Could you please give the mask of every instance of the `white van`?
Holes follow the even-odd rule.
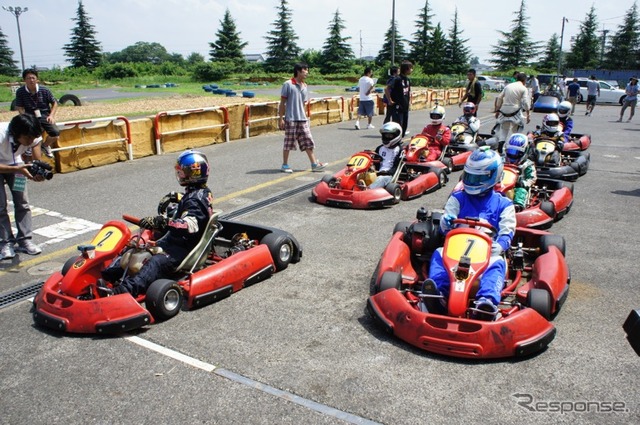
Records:
[[[597,97],[596,104],[601,104],[605,103],[610,104],[618,104],[622,105],[624,99],[626,95],[625,91],[614,87],[607,82],[598,80],[600,87],[600,96]],[[587,84],[588,78],[578,78],[578,82],[581,86],[577,101],[579,103],[586,101],[587,97]],[[567,86],[573,81],[573,78],[567,78],[565,79]]]

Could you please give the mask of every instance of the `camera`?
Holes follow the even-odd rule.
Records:
[[[40,176],[44,178],[45,180],[49,180],[53,178],[52,166],[45,162],[38,160],[34,160],[29,168],[29,172],[33,177]]]

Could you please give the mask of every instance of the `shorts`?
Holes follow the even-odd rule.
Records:
[[[637,97],[636,99],[630,100],[625,100],[623,101],[623,105],[625,108],[628,107],[635,109],[635,108],[637,104]]]
[[[588,95],[587,97],[586,104],[589,105],[595,105],[597,97],[598,96],[592,95]]]
[[[302,152],[308,149],[314,149],[315,145],[313,138],[310,131],[309,122],[307,121],[285,121],[285,129],[284,127],[285,134],[283,150],[287,151],[296,150],[296,142]]]
[[[47,121],[46,117],[40,117],[39,119],[40,123],[44,130],[49,136],[54,137],[58,137],[60,134],[59,130],[55,124],[52,124]]]
[[[363,116],[372,117],[374,113],[374,101],[372,100],[363,100],[365,101],[360,101],[358,108],[358,116]]]

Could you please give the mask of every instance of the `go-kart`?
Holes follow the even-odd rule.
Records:
[[[433,353],[464,358],[502,358],[514,356],[526,356],[544,349],[554,339],[556,331],[550,320],[557,314],[567,297],[570,279],[569,270],[564,257],[565,243],[562,237],[536,229],[517,228],[511,247],[506,253],[507,273],[497,314],[492,314],[476,309],[473,303],[480,279],[490,260],[492,240],[490,233],[497,231],[488,224],[473,218],[457,219],[453,222],[459,226],[448,232],[443,243],[439,228],[439,222],[442,212],[427,213],[423,208],[418,214],[419,219],[412,223],[404,222],[398,223],[371,279],[367,310],[392,335],[419,348]],[[451,282],[450,293],[447,299],[426,289],[431,255],[439,246],[443,246],[442,257]]]
[[[544,178],[574,181],[580,176],[586,174],[590,160],[590,153],[582,150],[563,150],[559,153],[556,141],[552,138],[543,136],[537,136],[533,141],[535,149],[533,155],[533,159],[536,165],[538,178]]]
[[[436,161],[426,161],[429,154],[428,144],[431,136],[420,134],[412,138],[409,144],[405,149],[405,159],[408,165],[413,166],[422,166],[426,165],[444,170],[448,173],[463,168],[466,160],[474,148],[467,148],[464,146],[453,148],[450,143],[444,147],[440,156]]]
[[[563,152],[574,151],[583,151],[589,148],[591,141],[591,136],[588,134],[581,134],[571,133],[570,136],[569,141],[563,145]]]
[[[384,187],[370,189],[370,185],[377,177],[375,163],[380,162],[382,158],[375,152],[366,150],[354,154],[349,160],[346,167],[332,176],[324,176],[318,184],[312,190],[312,199],[321,204],[338,207],[359,209],[380,208],[396,204],[401,200],[409,200],[434,191],[446,185],[448,178],[444,170],[428,164],[407,164],[403,153],[395,172],[390,182]]]
[[[533,105],[533,112],[550,113],[556,113],[562,98],[562,94],[557,91],[549,90],[551,91],[546,91],[538,97],[536,101]]]
[[[220,211],[216,211],[210,219],[207,228],[198,244],[170,276],[154,281],[144,293],[135,298],[128,293],[103,297],[96,287],[103,270],[119,257],[123,276],[136,273],[158,248],[154,245],[158,235],[150,230],[141,230],[134,235],[124,221],[108,221],[93,239],[90,245],[79,246],[80,255],[69,258],[60,271],[50,276],[35,297],[33,317],[36,324],[62,332],[107,334],[124,332],[169,319],[178,314],[184,304],[187,309],[198,308],[222,299],[243,288],[269,278],[275,272],[286,269],[290,263],[297,263],[302,255],[302,248],[295,238],[287,232],[278,229],[219,219]],[[140,219],[123,214],[123,219],[137,225]]]

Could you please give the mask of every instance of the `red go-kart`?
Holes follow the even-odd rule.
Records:
[[[582,151],[586,150],[590,147],[591,141],[591,136],[588,134],[581,134],[571,133],[568,141],[563,146],[563,152],[574,151]]]
[[[474,149],[454,148],[450,144],[444,147],[440,156],[437,160],[427,162],[426,159],[429,154],[428,146],[431,136],[420,134],[412,138],[409,144],[405,149],[406,162],[411,166],[422,165],[427,165],[446,170],[447,173],[457,170],[462,169],[468,157]]]
[[[354,154],[349,160],[345,168],[332,176],[324,176],[319,183],[312,190],[312,199],[321,204],[338,207],[359,209],[378,208],[395,204],[402,200],[409,200],[434,191],[446,185],[448,178],[445,171],[436,167],[432,167],[427,164],[408,165],[402,156],[391,181],[384,187],[370,189],[369,185],[377,178],[375,163],[381,161],[381,157],[375,152],[367,150]]]
[[[119,257],[124,274],[136,273],[154,252],[156,236],[152,230],[142,230],[134,235],[122,221],[108,221],[89,245],[79,247],[81,254],[68,260],[60,271],[49,277],[35,297],[33,317],[37,325],[72,333],[91,333],[106,334],[123,332],[168,319],[178,314],[185,300],[188,309],[201,307],[226,297],[243,288],[269,278],[273,273],[287,268],[288,264],[298,262],[302,255],[302,248],[293,236],[282,230],[219,219],[219,210],[210,219],[206,230],[199,243],[170,276],[154,281],[145,293],[135,298],[127,293],[110,296],[100,296],[95,283],[103,270]],[[139,219],[125,215],[123,219],[138,225]]]
[[[542,350],[554,339],[556,331],[550,320],[560,309],[568,294],[570,275],[564,256],[564,238],[538,230],[518,228],[511,247],[506,254],[507,274],[497,315],[490,321],[479,319],[473,303],[480,278],[488,265],[491,253],[492,238],[486,232],[491,226],[476,219],[456,219],[453,223],[467,227],[458,227],[448,232],[444,241],[442,257],[451,281],[450,294],[447,300],[422,288],[428,272],[431,253],[442,244],[439,228],[440,213],[434,212],[428,215],[425,210],[423,218],[413,223],[398,223],[392,236],[371,279],[371,293],[367,305],[369,313],[392,335],[423,350],[444,355],[467,358],[500,358],[528,355]]]

